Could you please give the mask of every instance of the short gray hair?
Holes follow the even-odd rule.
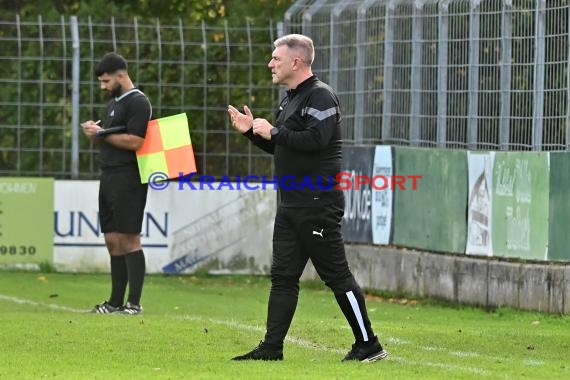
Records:
[[[297,50],[300,56],[304,62],[310,65],[313,63],[314,57],[314,47],[312,39],[304,35],[298,34],[291,34],[280,37],[274,43],[275,48],[286,44],[290,49]]]

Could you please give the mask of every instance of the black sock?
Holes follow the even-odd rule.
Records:
[[[127,268],[125,256],[110,256],[111,277],[112,287],[111,294],[110,298],[108,302],[113,306],[118,307],[123,305],[127,282],[128,280]]]
[[[136,250],[138,251],[131,252],[125,255],[126,264],[128,275],[129,291],[128,300],[131,304],[140,305],[140,302],[144,280],[146,266],[145,265],[145,258],[143,250]]]

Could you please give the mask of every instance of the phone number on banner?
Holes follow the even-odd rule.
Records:
[[[35,255],[36,253],[36,247],[34,246],[18,246],[12,245],[8,246],[4,245],[0,245],[0,255]]]

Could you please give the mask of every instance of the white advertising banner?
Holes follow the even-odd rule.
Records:
[[[468,169],[469,181],[467,231],[466,254],[493,256],[492,237],[492,206],[493,172],[494,152],[480,153],[468,152]]]
[[[392,150],[390,146],[376,146],[375,149],[373,170],[372,177],[373,184],[372,189],[372,232],[374,244],[386,245],[390,243],[392,220],[393,198],[393,186],[389,185],[393,174],[392,155]]]
[[[210,272],[233,273],[269,273],[271,258],[273,223],[275,213],[276,193],[274,189],[261,190],[233,190],[238,186],[219,186],[215,183],[203,189],[192,189],[173,180],[164,190],[150,189],[141,234],[143,248],[147,261],[147,273],[191,273],[199,269]],[[78,272],[109,271],[109,260],[98,218],[98,181],[55,181],[54,197],[54,264],[58,270]]]

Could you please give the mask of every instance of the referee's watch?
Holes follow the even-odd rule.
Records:
[[[272,127],[270,130],[270,134],[272,138],[275,136],[279,134],[280,130],[280,129],[276,127]]]

